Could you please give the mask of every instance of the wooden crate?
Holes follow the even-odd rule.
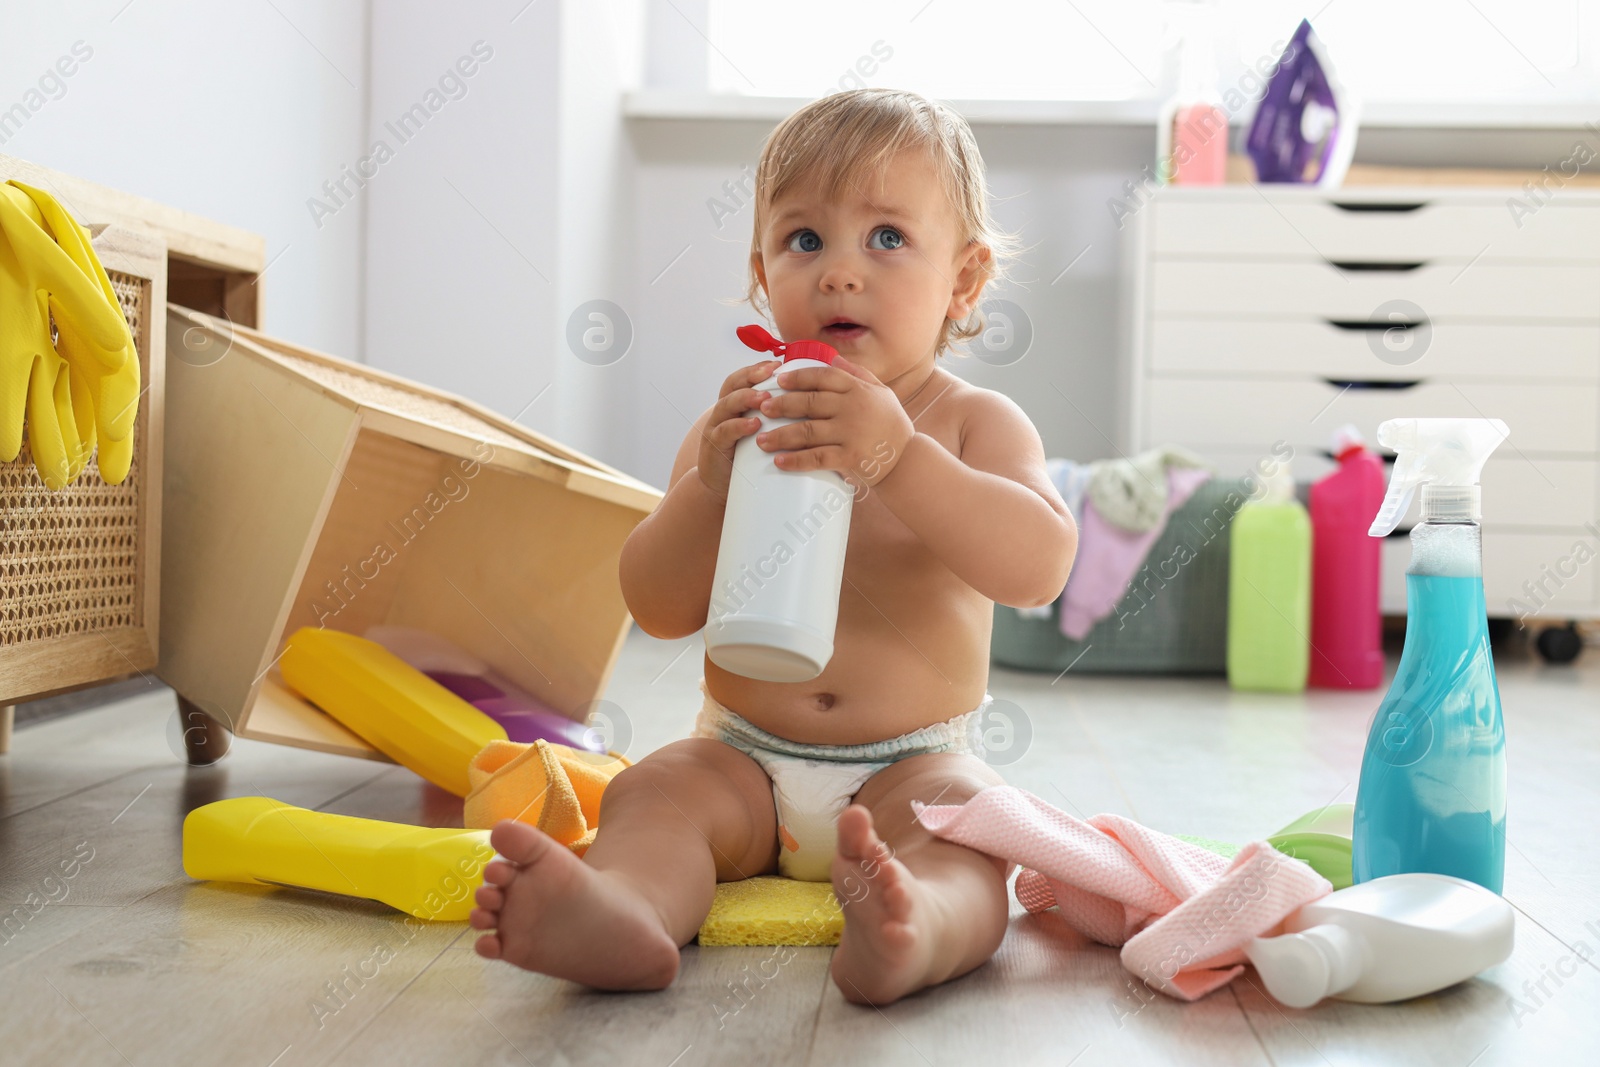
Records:
[[[167,473],[160,673],[186,703],[222,721],[241,736],[381,760],[387,758],[285,687],[276,668],[288,636],[301,626],[318,624],[358,634],[378,622],[432,629],[476,654],[554,708],[580,720],[604,690],[630,623],[616,564],[627,534],[660,502],[660,491],[476,405],[367,367],[291,345],[202,313],[171,306],[168,321]]]
[[[160,237],[115,226],[89,224],[92,243],[110,279],[136,343],[143,386],[135,421],[135,452],[129,474],[120,485],[107,485],[98,473],[98,452],[74,481],[54,493],[43,486],[26,443],[16,460],[0,465],[0,706],[0,735],[7,735],[13,703],[147,671],[157,666],[162,488],[163,358],[151,356],[165,351],[166,253]]]

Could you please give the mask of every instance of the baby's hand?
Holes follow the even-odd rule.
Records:
[[[706,422],[699,446],[698,469],[700,480],[717,496],[726,501],[731,477],[735,448],[738,441],[760,427],[760,420],[755,417],[744,417],[744,412],[752,410],[770,394],[751,385],[767,380],[779,364],[775,359],[764,359],[734,372],[722,384],[720,395]]]
[[[789,392],[766,400],[760,410],[769,417],[805,420],[767,431],[755,438],[762,450],[788,452],[774,458],[780,469],[802,471],[823,469],[837,471],[851,482],[871,488],[894,468],[916,430],[895,392],[864,367],[837,356],[828,367],[812,367],[780,372],[777,384]]]

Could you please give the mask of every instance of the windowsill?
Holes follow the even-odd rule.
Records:
[[[1594,106],[1578,101],[1555,103],[1460,103],[1395,101],[1369,103],[1362,108],[1362,128],[1522,129],[1582,130],[1595,121]],[[1089,101],[1043,100],[948,100],[970,122],[977,125],[1037,125],[1147,127],[1154,125],[1161,102],[1148,99]],[[648,120],[712,120],[779,121],[809,101],[801,97],[775,97],[646,89],[626,94],[622,111],[626,118]]]
[[[949,101],[970,123],[1141,126],[1154,124],[1158,107],[1153,101],[1135,99],[1114,101],[997,100]],[[725,93],[699,93],[676,90],[640,90],[625,95],[622,113],[629,118],[676,120],[705,120],[714,119],[780,121],[809,101],[805,98],[760,96]]]

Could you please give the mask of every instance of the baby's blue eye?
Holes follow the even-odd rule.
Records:
[[[812,252],[817,250],[821,245],[820,237],[810,230],[801,230],[790,236],[788,243],[788,250],[798,252]],[[796,241],[808,242],[809,247],[796,247]]]
[[[884,235],[885,244],[879,247],[883,250],[893,250],[903,246],[904,237],[896,228],[885,226],[876,230],[869,237],[869,246],[872,246],[872,238],[880,234]]]

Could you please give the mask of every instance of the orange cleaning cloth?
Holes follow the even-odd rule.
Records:
[[[479,751],[468,766],[470,789],[464,804],[464,826],[469,829],[488,829],[504,818],[531,824],[582,856],[594,839],[598,826],[602,792],[613,777],[632,762],[618,753],[598,754],[539,739],[531,744],[494,740]]]

